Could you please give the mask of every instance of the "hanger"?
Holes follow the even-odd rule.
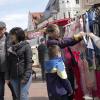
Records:
[[[94,8],[100,7],[100,3],[96,4],[95,4],[91,7]]]

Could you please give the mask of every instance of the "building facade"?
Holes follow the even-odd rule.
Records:
[[[46,8],[44,12],[42,21],[38,24],[38,27],[42,26],[47,23],[50,22],[55,21],[53,20],[58,20],[67,18],[71,18],[75,17],[75,15],[79,12],[80,8],[80,0],[49,0],[49,1]]]
[[[44,12],[44,18],[46,19],[52,16],[52,14],[56,12],[57,14],[59,11],[59,0],[49,0],[49,1]]]
[[[100,0],[80,0],[81,9],[86,9],[84,8],[90,7],[95,4],[100,3]]]
[[[58,14],[59,19],[62,18],[71,18],[75,17],[75,15],[79,12],[80,8],[80,1],[78,0],[59,0],[60,12]]]
[[[26,30],[31,31],[32,31],[36,29],[37,29],[37,25],[41,18],[42,18],[43,14],[42,12],[33,12],[35,13],[29,12],[28,19],[28,29]]]
[[[44,17],[47,18],[54,15],[55,14],[54,18],[56,19],[60,19],[67,18],[71,17],[71,18],[75,16],[75,14],[79,12],[80,8],[80,0],[49,0],[49,1],[44,13]]]
[[[41,25],[42,26],[49,22],[51,22],[55,20],[58,20],[68,18],[73,18],[77,16],[77,15],[82,13],[83,10],[83,12],[85,11],[91,7],[91,5],[93,5],[97,3],[100,3],[100,0],[49,0],[49,1],[45,10],[43,14],[43,19],[38,25],[39,29]]]

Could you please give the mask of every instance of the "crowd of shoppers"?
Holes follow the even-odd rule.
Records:
[[[29,100],[28,93],[30,86],[32,82],[32,52],[31,48],[29,44],[25,39],[25,33],[23,29],[19,27],[12,28],[9,33],[9,35],[6,31],[6,25],[4,22],[0,22],[0,100],[4,100],[4,89],[5,83],[7,83],[12,93],[13,100]],[[70,66],[65,62],[66,60],[62,51],[63,48],[67,47],[71,54],[71,52],[69,46],[73,46],[78,43],[83,39],[84,32],[81,32],[77,35],[75,35],[70,38],[63,39],[60,34],[60,30],[58,26],[54,24],[51,24],[47,26],[46,33],[48,37],[47,41],[46,42],[44,38],[40,40],[41,43],[38,48],[39,57],[39,61],[41,66],[42,72],[42,76],[43,82],[46,78],[48,94],[49,100],[73,100],[74,90],[74,75],[71,71],[71,66]],[[92,33],[87,33],[87,34],[94,42],[99,49],[100,47],[100,38],[96,36]],[[75,59],[72,59],[72,63],[76,64]],[[48,59],[46,59],[47,55],[48,53]]]

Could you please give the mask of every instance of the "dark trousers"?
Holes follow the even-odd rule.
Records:
[[[74,82],[75,84],[74,74],[72,70],[73,69],[69,69],[70,66],[65,65],[68,67],[66,67],[66,71],[68,76],[68,79],[70,82],[73,90],[73,92],[75,87]],[[73,95],[69,96],[68,95],[68,100],[73,100]]]
[[[4,96],[5,84],[5,74],[6,73],[0,72],[0,100],[4,100]],[[15,94],[12,87],[10,83],[8,85],[12,93],[13,99],[14,100],[16,100]]]
[[[53,96],[49,96],[49,100],[69,100],[67,95],[63,95],[65,96],[56,96],[58,97]]]
[[[44,61],[40,61],[41,69],[42,79],[44,82],[45,78],[45,72],[44,65]]]
[[[4,77],[4,73],[0,73],[0,100],[4,100],[4,90],[5,82]]]
[[[16,100],[17,98],[17,97],[15,93],[12,85],[11,84],[10,82],[8,85],[8,86],[10,89],[12,94],[13,100]]]
[[[67,70],[68,74],[67,72],[68,78],[69,82],[70,81],[73,91],[74,91],[75,86],[74,85],[74,73],[71,71],[68,72]],[[68,95],[68,100],[73,100],[73,95],[69,96]]]

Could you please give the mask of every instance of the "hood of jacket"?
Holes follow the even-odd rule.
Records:
[[[17,45],[12,45],[8,50],[8,52],[15,54],[17,53],[15,52],[23,47],[23,46],[28,45],[30,44],[26,41],[20,41],[22,42],[15,44]]]

